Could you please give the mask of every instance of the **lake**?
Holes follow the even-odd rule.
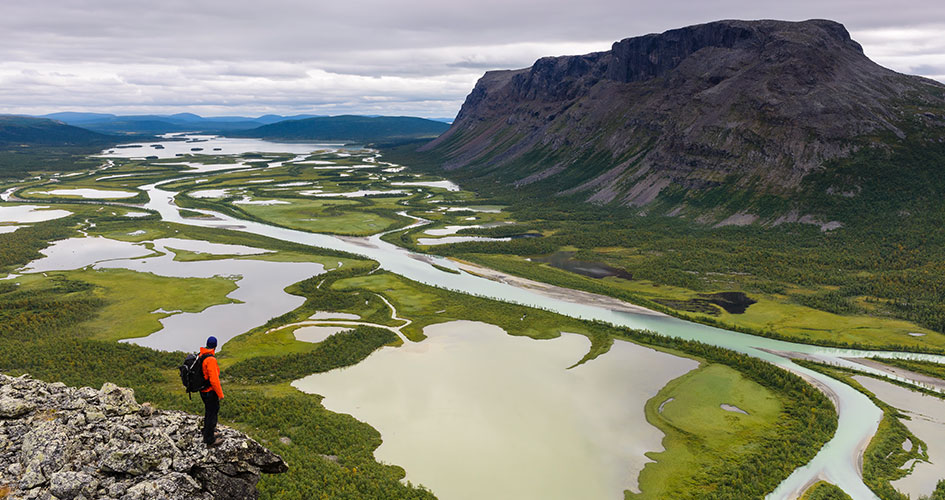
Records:
[[[308,376],[292,384],[301,391],[324,395],[323,405],[335,412],[348,413],[380,430],[384,441],[374,454],[379,460],[404,466],[409,480],[429,487],[443,500],[501,498],[554,500],[621,498],[623,490],[636,488],[636,477],[647,461],[645,451],[661,451],[662,433],[646,422],[643,407],[667,382],[699,366],[697,362],[618,340],[609,352],[579,367],[568,369],[585,355],[591,344],[583,335],[565,334],[556,339],[542,340],[511,336],[495,325],[466,321],[455,321],[425,327],[425,341],[380,350],[353,367]]]

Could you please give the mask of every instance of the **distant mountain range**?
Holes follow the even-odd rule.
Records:
[[[284,116],[271,114],[253,118],[240,116],[212,117],[203,117],[190,113],[182,113],[170,115],[119,115],[95,113],[67,112],[46,114],[40,117],[61,121],[67,124],[106,134],[161,134],[171,132],[222,132],[234,130],[246,130],[281,121],[308,118],[319,115],[304,115]]]
[[[451,118],[428,119],[411,117],[365,116],[348,115],[334,116],[301,115],[285,116],[271,114],[258,117],[229,116],[225,117],[202,117],[196,114],[184,113],[169,115],[119,115],[96,113],[61,112],[48,114],[38,118],[44,118],[107,135],[157,135],[173,132],[197,132],[218,134],[236,137],[252,137],[279,140],[322,140],[363,142],[394,141],[433,138],[448,129]]]
[[[652,214],[704,216],[712,207],[729,206],[717,216],[743,212],[740,221],[773,220],[792,212],[796,203],[844,204],[869,197],[878,200],[925,198],[933,183],[939,183],[945,136],[945,85],[934,80],[897,73],[872,62],[840,23],[824,20],[792,22],[766,21],[720,21],[617,41],[609,51],[584,55],[540,58],[531,68],[487,72],[470,92],[450,130],[420,149],[420,160],[451,172],[452,178],[486,181],[483,185],[512,186],[541,194],[577,198],[591,203],[643,207]]]
[[[226,134],[237,137],[249,137],[284,140],[314,140],[368,142],[389,141],[434,138],[450,128],[449,124],[439,121],[413,117],[399,117],[381,116],[377,117],[346,115],[329,117],[316,117],[297,120],[286,120],[245,131]]]
[[[69,125],[50,119],[8,115],[0,115],[0,147],[6,148],[23,146],[102,146],[119,142],[120,138]]]

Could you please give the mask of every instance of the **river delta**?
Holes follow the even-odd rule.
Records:
[[[155,308],[147,313],[160,324],[151,331],[116,332],[120,340],[166,351],[192,351],[208,333],[218,336],[224,354],[228,343],[253,330],[253,343],[288,332],[293,342],[317,344],[355,324],[371,324],[394,330],[402,341],[382,348],[354,366],[310,375],[292,382],[297,390],[321,396],[326,409],[355,416],[378,430],[384,442],[375,452],[376,459],[405,468],[407,480],[427,486],[442,500],[498,496],[512,498],[620,498],[624,490],[638,492],[640,472],[663,450],[664,434],[651,422],[643,408],[676,378],[696,375],[701,364],[687,356],[616,339],[598,347],[593,337],[559,330],[557,338],[516,337],[497,325],[460,318],[410,325],[420,313],[403,307],[403,298],[393,297],[395,277],[483,298],[537,308],[566,317],[597,321],[706,343],[758,358],[802,376],[830,397],[838,410],[838,430],[809,463],[796,469],[767,498],[794,499],[817,479],[836,484],[855,498],[877,498],[861,479],[860,460],[884,413],[863,394],[848,385],[791,361],[801,357],[907,383],[911,381],[855,362],[866,357],[896,357],[944,362],[943,356],[820,347],[748,335],[693,323],[607,298],[542,284],[394,245],[386,236],[410,227],[430,226],[415,241],[419,246],[509,239],[456,234],[462,229],[515,225],[502,206],[483,205],[462,187],[385,161],[375,150],[340,145],[293,144],[200,136],[105,150],[102,169],[57,180],[53,187],[43,178],[7,188],[0,212],[0,232],[93,209],[111,211],[114,218],[141,219],[139,230],[107,233],[86,219],[75,236],[57,241],[5,280],[33,280],[47,272],[102,273],[118,270],[170,279],[216,280],[216,296],[197,310]],[[327,256],[314,260],[294,251],[224,242],[227,231],[334,251],[377,261],[379,272],[347,281],[378,279],[377,308],[391,310],[387,318],[369,320],[352,312],[320,311],[291,326],[260,333],[271,320],[302,307],[305,298],[286,292],[295,283],[355,264],[353,257]],[[912,431],[928,444],[930,461],[916,463],[913,474],[893,484],[910,495],[930,493],[945,445],[927,428]],[[866,376],[860,382],[886,402],[918,416],[929,413],[907,390]],[[713,401],[718,418],[751,419],[747,401]],[[155,229],[159,223],[207,231],[207,239]],[[673,403],[671,398],[660,401],[658,414]]]

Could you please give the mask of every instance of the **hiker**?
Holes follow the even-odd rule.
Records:
[[[200,394],[205,406],[205,416],[202,434],[204,443],[209,447],[217,446],[223,442],[222,436],[215,434],[220,402],[224,397],[219,378],[220,373],[214,350],[217,345],[217,340],[213,335],[207,339],[206,347],[200,349],[200,357],[206,356],[202,363],[203,376],[209,383],[208,387],[201,390]]]

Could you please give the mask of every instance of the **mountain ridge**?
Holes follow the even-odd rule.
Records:
[[[297,120],[287,120],[236,133],[228,134],[237,137],[249,137],[286,140],[316,140],[373,142],[380,141],[417,139],[435,137],[449,128],[449,124],[434,120],[414,117],[398,116],[375,116],[340,115],[328,117],[316,117]]]
[[[57,120],[11,115],[0,115],[0,148],[38,145],[45,146],[99,146],[119,142],[117,137],[99,133],[82,128],[73,126]]]
[[[690,200],[715,189],[748,190],[763,195],[789,196],[801,189],[805,177],[867,148],[889,148],[905,140],[938,140],[945,129],[945,85],[932,80],[897,73],[870,61],[841,24],[823,19],[799,22],[727,20],[616,41],[610,50],[583,55],[540,58],[531,68],[487,72],[470,93],[449,131],[419,149],[458,178],[487,178],[519,188],[528,186],[545,194],[574,197],[590,203],[643,207],[656,203],[665,214],[674,215],[688,208]]]

